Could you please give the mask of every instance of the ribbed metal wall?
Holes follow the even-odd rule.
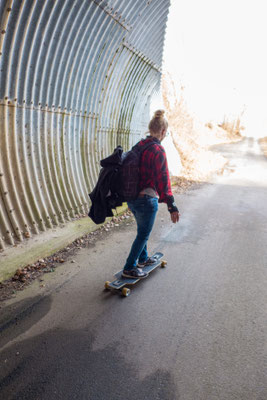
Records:
[[[164,34],[170,0],[76,0],[0,0],[0,21],[1,25],[0,40],[0,248],[10,245],[78,216],[86,214],[89,206],[88,194],[96,182],[99,170],[99,160],[110,153],[120,143],[126,149],[137,141],[147,128],[150,98],[159,90]]]

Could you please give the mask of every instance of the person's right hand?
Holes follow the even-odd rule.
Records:
[[[177,211],[170,213],[171,219],[173,223],[177,223],[179,220],[180,215],[178,211]]]

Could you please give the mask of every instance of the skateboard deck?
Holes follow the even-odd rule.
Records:
[[[133,285],[139,281],[140,280],[146,278],[127,278],[122,276],[122,271],[124,270],[121,270],[114,275],[116,279],[115,280],[111,282],[107,281],[105,284],[105,289],[112,290],[116,290],[120,291],[123,296],[127,297],[130,293],[130,289],[125,287],[125,286],[129,285]],[[152,257],[156,258],[156,262],[148,266],[143,267],[142,269],[143,271],[148,273],[148,274],[159,266],[164,267],[167,265],[166,261],[162,261],[163,253],[159,252],[156,252]]]

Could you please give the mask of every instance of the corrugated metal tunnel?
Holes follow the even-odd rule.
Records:
[[[89,204],[88,194],[92,189],[98,177],[100,159],[109,154],[120,143],[126,150],[142,136],[147,128],[150,98],[160,89],[161,68],[164,36],[170,0],[6,0],[0,0],[1,31],[0,36],[0,249],[64,222],[87,213]]]

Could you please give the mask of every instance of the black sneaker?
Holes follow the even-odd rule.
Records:
[[[131,278],[136,279],[134,278],[142,279],[147,277],[148,275],[149,274],[136,267],[131,270],[123,270],[122,275],[123,277],[127,278]]]
[[[148,257],[146,261],[142,262],[139,261],[138,263],[138,267],[142,268],[146,266],[149,266],[155,263],[156,261],[157,263],[157,259],[154,257]]]

